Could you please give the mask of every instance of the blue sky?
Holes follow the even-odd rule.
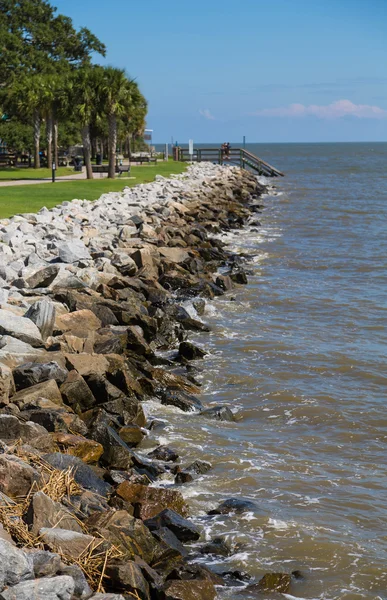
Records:
[[[251,142],[387,141],[387,0],[192,0],[110,0],[53,0],[59,12],[71,16],[76,26],[88,26],[107,46],[107,57],[97,61],[125,68],[138,82],[149,103],[148,126],[154,130],[154,142],[169,142],[172,137],[182,143],[191,138],[198,142],[240,141],[244,135]]]

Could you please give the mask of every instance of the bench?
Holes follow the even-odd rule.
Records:
[[[157,163],[157,157],[141,156],[137,156],[139,157],[133,157],[133,162],[139,163],[141,164],[144,162],[148,163],[152,162]]]
[[[104,173],[108,174],[107,173],[109,172],[109,167],[106,163],[106,165],[92,165],[92,172],[95,173],[100,173],[101,178]],[[115,167],[115,173],[118,173],[119,176],[126,172],[129,176],[131,167],[130,165],[119,165]]]

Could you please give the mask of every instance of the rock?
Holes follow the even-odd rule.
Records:
[[[202,298],[196,298],[192,300],[192,304],[196,311],[199,316],[201,316],[204,314],[205,310],[206,303],[204,299]]]
[[[189,258],[188,252],[180,248],[162,247],[158,247],[157,249],[160,254],[171,262],[177,264],[182,263]]]
[[[200,414],[204,417],[221,421],[227,421],[232,422],[236,420],[233,413],[229,407],[224,405],[220,405],[222,406],[217,406],[202,410]]]
[[[10,455],[0,454],[0,492],[4,493],[14,498],[27,495],[33,484],[39,484],[41,481],[41,476],[36,469],[31,466],[14,455]]]
[[[0,404],[5,405],[9,403],[9,398],[15,391],[15,386],[11,369],[7,366],[3,364],[0,364]]]
[[[46,299],[42,299],[32,304],[25,314],[24,316],[36,324],[41,334],[43,341],[46,341],[49,336],[52,336],[54,327],[56,312],[55,305],[50,301]]]
[[[207,473],[212,467],[212,466],[209,462],[198,460],[195,461],[185,468],[185,472],[186,471],[195,475],[199,475]]]
[[[165,508],[171,508],[179,514],[184,517],[188,515],[188,508],[184,499],[178,491],[169,489],[149,487],[139,484],[135,484],[125,481],[119,485],[116,491],[117,495],[129,502],[135,505],[135,515],[144,520],[149,519],[157,515]]]
[[[47,381],[51,379],[55,380],[58,385],[62,384],[66,379],[68,375],[68,371],[59,366],[58,362],[52,361],[47,363],[32,363],[34,362],[25,363],[17,367],[13,370],[13,374],[16,390],[23,389]]]
[[[112,490],[111,486],[96,475],[92,468],[87,465],[80,459],[74,456],[66,455],[59,453],[45,454],[43,459],[56,469],[63,470],[70,468],[74,468],[74,477],[77,483],[87,490],[90,490],[98,494],[103,497],[106,497]]]
[[[126,425],[120,429],[118,433],[120,437],[129,447],[136,446],[141,442],[145,435],[141,427],[133,423]]]
[[[197,527],[190,521],[171,509],[165,509],[152,518],[150,518],[144,521],[145,525],[152,531],[165,527],[171,530],[178,539],[183,542],[197,541],[200,537],[201,533],[198,527]]]
[[[21,390],[16,393],[12,398],[12,403],[15,404],[22,410],[29,405],[33,405],[36,400],[42,397],[58,405],[58,407],[63,405],[61,393],[55,380],[51,379],[52,380],[45,381]]]
[[[70,559],[78,559],[87,549],[88,551],[98,544],[97,540],[92,536],[77,532],[56,527],[54,528],[44,528],[39,531],[39,535],[43,542],[53,551],[64,555]]]
[[[91,599],[92,600],[125,600],[124,596],[120,594],[108,593],[98,593],[94,595],[93,595]]]
[[[192,482],[194,479],[193,475],[184,470],[177,472],[174,481],[176,485],[179,485]]]
[[[102,445],[95,441],[87,439],[84,436],[58,432],[52,434],[52,438],[57,445],[58,445],[61,452],[75,456],[79,458],[86,463],[96,463],[100,458],[104,450]]]
[[[85,259],[91,259],[91,256],[85,245],[81,240],[73,240],[65,243],[61,243],[58,248],[58,255],[61,262],[68,263],[73,263]]]
[[[60,527],[60,528],[82,533],[82,528],[77,519],[58,502],[56,502],[46,495],[44,492],[40,491],[33,495],[27,511],[24,517],[24,521],[31,527],[31,531],[34,535],[38,535],[40,529],[45,528]]]
[[[46,577],[51,577],[57,574],[61,566],[61,559],[58,554],[47,551],[36,549],[29,549],[24,551],[26,552],[28,557],[32,559],[33,565],[34,576],[37,578]]]
[[[215,588],[212,582],[208,581],[192,580],[187,581],[172,581],[168,583],[165,589],[165,600],[215,600],[216,596],[217,596]]]
[[[71,600],[75,587],[72,577],[66,576],[57,576],[59,577],[45,578],[23,582],[4,591],[0,595],[0,600]]]
[[[106,574],[114,584],[114,587],[119,591],[123,591],[130,594],[134,597],[140,600],[150,600],[149,586],[143,575],[140,567],[134,561],[119,561],[117,560],[108,562],[106,566]]]
[[[8,311],[0,308],[0,334],[11,336],[34,347],[38,347],[43,345],[43,340],[40,331],[33,321],[28,318],[15,315]]]
[[[77,565],[65,565],[58,571],[58,575],[63,576],[71,576],[75,584],[75,587],[72,600],[86,600],[90,598],[93,593],[81,568]]]
[[[231,280],[236,283],[246,285],[248,282],[246,273],[242,270],[233,271],[230,275]]]
[[[255,511],[257,510],[257,506],[253,501],[246,500],[239,498],[230,498],[221,503],[217,508],[212,510],[208,512],[209,515],[230,514],[241,514],[246,512]]]
[[[281,573],[266,573],[259,581],[259,582],[248,587],[247,590],[252,592],[255,591],[262,593],[265,592],[274,592],[287,594],[290,591],[291,577],[289,574]]]
[[[51,407],[47,409],[35,409],[22,412],[27,414],[30,420],[44,427],[49,432],[67,432],[72,431],[82,435],[87,434],[87,427],[83,421],[75,414],[67,412],[63,407],[63,409],[53,410]]]
[[[200,400],[194,396],[180,390],[167,390],[161,392],[161,404],[175,406],[181,410],[185,412],[191,412],[200,411],[204,408]]]
[[[109,368],[109,363],[105,356],[98,354],[65,354],[67,370],[75,370],[83,377],[94,375],[104,375]]]
[[[0,539],[0,589],[2,589],[6,586],[14,586],[22,581],[34,579],[33,562],[29,555],[25,553],[6,540]]]
[[[187,341],[182,341],[179,346],[179,357],[189,361],[203,358],[207,353],[203,350],[197,346]]]
[[[25,279],[27,283],[30,288],[48,287],[52,283],[56,277],[59,271],[59,266],[53,264],[45,267],[36,271]]]
[[[104,513],[94,513],[87,519],[85,523],[89,531],[96,531],[116,547],[123,552],[124,557],[132,559],[137,555],[144,559],[148,564],[152,564],[160,555],[160,548],[158,543],[141,520],[129,515],[127,511],[123,510],[111,510]]]
[[[102,421],[94,424],[90,432],[91,437],[102,445],[104,449],[104,451],[101,457],[101,462],[106,465],[119,469],[128,470],[132,465],[133,461],[132,456],[132,452],[127,444],[122,440],[117,432],[106,422]]]
[[[175,451],[170,448],[166,446],[159,446],[147,455],[149,458],[167,462],[174,462],[178,460],[179,456]]]
[[[21,439],[25,442],[30,442],[43,435],[48,434],[45,428],[32,422],[26,422],[19,420],[15,415],[0,414],[0,440],[17,440]]]
[[[212,554],[218,556],[224,556],[226,557],[232,555],[232,548],[223,537],[217,537],[212,540],[201,548],[200,551],[203,554]]]
[[[141,269],[143,274],[151,279],[158,279],[158,269],[155,262],[151,252],[148,247],[144,247],[135,251],[131,256],[138,268]]]
[[[76,370],[72,370],[68,374],[66,381],[61,385],[60,390],[64,400],[68,405],[72,407],[75,412],[81,413],[96,405],[96,400],[85,380]]]
[[[86,309],[68,313],[67,313],[57,317],[55,326],[63,332],[70,331],[95,331],[101,327],[101,321],[91,310]]]
[[[117,252],[113,256],[111,260],[111,264],[124,276],[134,276],[138,269],[136,264],[134,260],[130,256],[124,252]]]

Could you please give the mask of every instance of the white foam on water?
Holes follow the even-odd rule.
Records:
[[[269,518],[268,521],[268,526],[273,528],[277,530],[287,530],[289,529],[289,525],[284,521],[279,520],[271,518]]]

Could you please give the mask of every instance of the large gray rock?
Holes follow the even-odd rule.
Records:
[[[20,582],[34,578],[33,563],[32,558],[21,550],[17,548],[10,543],[0,538],[0,589],[2,590],[6,586],[14,586]]]
[[[32,485],[41,482],[41,475],[31,466],[15,456],[11,455],[0,454],[0,492],[1,492],[12,497],[26,496],[29,492]]]
[[[73,240],[68,242],[61,244],[58,249],[59,250],[58,254],[61,261],[65,263],[73,263],[85,259],[91,259],[91,255],[83,242],[79,240]]]
[[[54,328],[56,312],[55,305],[50,301],[46,299],[42,299],[32,304],[25,314],[25,317],[31,320],[38,328],[44,341],[50,336],[52,335]]]
[[[53,264],[37,270],[30,275],[25,278],[27,283],[31,288],[46,287],[50,285],[53,282],[57,275],[59,270],[59,266]]]
[[[10,368],[4,364],[0,364],[0,404],[8,404],[10,395],[14,392],[15,387],[12,372]]]
[[[69,565],[62,567],[58,574],[61,575],[67,575],[72,577],[74,581],[75,585],[74,594],[73,600],[86,600],[90,598],[93,593],[91,589],[81,568],[77,565]]]
[[[0,596],[0,600],[71,600],[75,588],[75,584],[72,577],[64,575],[58,577],[35,579],[37,580],[23,582],[4,591]]]
[[[37,423],[20,421],[16,416],[8,414],[0,414],[0,440],[16,440],[21,439],[25,442],[29,442],[39,437],[48,433],[46,429]]]
[[[45,363],[32,363],[34,362],[25,363],[14,369],[13,374],[15,385],[17,390],[23,389],[52,379],[56,381],[58,385],[62,384],[66,379],[68,375],[68,371],[60,366],[57,362],[53,361]]]
[[[94,595],[93,595],[90,600],[125,600],[124,596],[120,594],[108,593],[98,593]]]
[[[13,314],[9,311],[0,308],[0,334],[9,335],[35,347],[38,347],[43,345],[42,337],[38,327],[28,318],[18,316]]]

